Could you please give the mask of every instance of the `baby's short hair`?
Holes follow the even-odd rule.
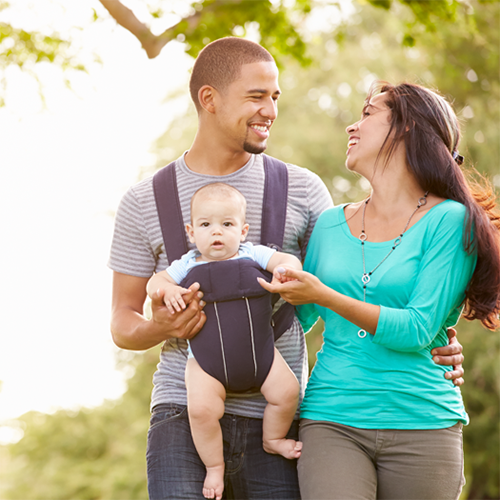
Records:
[[[245,218],[246,212],[246,199],[240,191],[232,186],[221,182],[208,184],[198,189],[193,195],[191,199],[190,209],[192,215],[194,200],[200,196],[204,196],[219,199],[226,199],[229,197],[233,197],[239,200],[240,204],[239,208],[242,210],[243,217]]]

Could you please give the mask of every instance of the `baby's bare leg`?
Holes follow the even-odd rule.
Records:
[[[221,499],[224,487],[224,466],[222,433],[219,421],[224,413],[224,404],[226,393],[223,385],[217,380],[205,372],[194,358],[189,358],[187,364],[185,377],[187,390],[188,412],[192,436],[195,446],[200,457],[207,469],[203,490],[204,498],[212,498]]]
[[[276,348],[273,364],[269,373],[260,390],[268,402],[264,413],[263,430],[263,447],[266,452],[274,454],[280,454],[288,459],[300,458],[302,443],[285,437],[292,423],[297,408],[300,388],[297,379]]]

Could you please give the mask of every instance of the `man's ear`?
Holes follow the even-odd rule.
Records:
[[[190,224],[186,224],[185,226],[186,232],[188,236],[190,242],[194,244],[195,243],[194,236],[194,232],[193,228]]]
[[[241,242],[245,241],[247,235],[249,230],[249,224],[244,224],[242,228],[242,233],[240,239]]]
[[[212,87],[208,85],[204,85],[199,89],[198,94],[198,99],[200,104],[203,109],[209,113],[213,114],[215,111],[215,104],[214,100],[217,90]]]

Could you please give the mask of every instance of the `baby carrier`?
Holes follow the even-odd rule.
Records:
[[[193,268],[180,285],[186,287],[195,282],[199,283],[204,294],[206,322],[201,332],[189,341],[194,355],[203,370],[217,378],[229,392],[244,392],[258,390],[267,376],[274,358],[274,343],[292,324],[294,317],[294,307],[287,303],[283,304],[273,316],[273,305],[280,296],[273,296],[260,286],[256,278],[260,276],[270,282],[271,275],[250,259],[236,259],[226,261],[210,262]],[[175,161],[156,173],[153,179],[154,193],[166,251],[170,263],[188,252],[186,236],[176,185]],[[288,172],[285,163],[263,154],[264,159],[265,179],[261,229],[261,244],[282,250],[286,215],[288,184]]]

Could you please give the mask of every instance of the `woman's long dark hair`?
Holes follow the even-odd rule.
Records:
[[[500,215],[498,211],[494,192],[488,182],[473,169],[466,176],[460,167],[463,158],[458,155],[458,145],[460,138],[459,124],[456,116],[448,102],[439,94],[418,85],[405,83],[397,85],[392,85],[386,82],[376,82],[372,87],[366,100],[367,104],[373,95],[384,92],[387,96],[386,104],[391,111],[391,126],[381,151],[386,153],[385,157],[388,162],[400,141],[404,141],[406,152],[407,165],[422,189],[441,197],[454,200],[465,205],[467,213],[464,232],[464,248],[468,253],[477,252],[477,264],[466,292],[464,316],[468,320],[479,319],[488,330],[500,327]]]

